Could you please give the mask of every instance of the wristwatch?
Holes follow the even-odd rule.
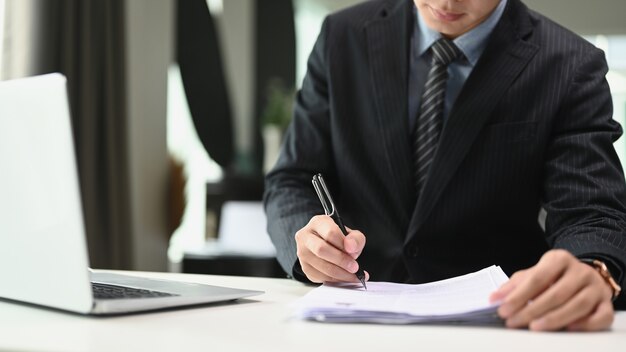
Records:
[[[607,267],[605,263],[601,261],[596,259],[592,259],[582,258],[580,261],[593,267],[602,277],[605,281],[611,288],[613,292],[612,295],[612,299],[615,300],[619,295],[621,291],[621,287],[617,283],[611,274]]]

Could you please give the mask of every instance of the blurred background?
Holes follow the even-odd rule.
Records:
[[[290,119],[292,98],[306,72],[306,62],[325,15],[361,1],[353,0],[0,0],[0,80],[54,72],[66,74],[92,268],[102,268],[284,277],[274,258],[274,250],[265,232],[265,220],[260,202],[263,190],[263,176],[276,160],[283,132]],[[584,1],[580,0],[525,0],[526,4],[584,37],[605,52],[611,70],[607,77],[612,90],[616,120],[626,126],[626,2],[622,0]],[[615,145],[623,164],[626,160],[626,145],[622,137]]]

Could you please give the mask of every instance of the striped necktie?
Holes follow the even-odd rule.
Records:
[[[459,48],[449,40],[441,38],[431,46],[430,50],[432,55],[431,67],[426,82],[421,99],[421,104],[413,136],[413,142],[415,179],[418,196],[420,193],[425,183],[429,168],[434,158],[438,143],[439,137],[443,123],[443,118],[445,95],[445,91],[448,75],[447,69],[448,65],[462,54]]]

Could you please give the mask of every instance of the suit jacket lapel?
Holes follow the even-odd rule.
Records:
[[[413,18],[411,10],[413,6],[411,1],[387,1],[378,13],[375,19],[365,24],[365,32],[370,65],[370,70],[379,125],[380,134],[387,157],[387,162],[386,166],[389,170],[389,182],[393,182],[401,204],[415,205],[415,193],[413,189],[411,153],[408,126],[407,107],[408,61],[410,46],[410,34],[413,27]],[[407,214],[397,214],[403,216],[403,221],[408,224],[412,209],[407,209]]]
[[[532,29],[527,8],[517,0],[510,0],[500,21],[494,30],[483,54],[464,86],[452,110],[441,135],[437,154],[433,162],[428,180],[420,197],[410,222],[408,241],[419,229],[426,219],[462,161],[495,107],[508,88],[527,65],[538,49],[535,45],[522,40]]]

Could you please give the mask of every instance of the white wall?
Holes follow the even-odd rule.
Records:
[[[364,0],[293,0],[295,15],[296,41],[296,87],[300,87],[306,71],[306,65],[308,57],[319,34],[323,19],[327,14],[363,1]]]
[[[586,35],[595,34],[626,34],[626,1],[622,0],[597,0],[593,1],[585,0],[523,0],[529,7],[543,14],[570,29],[580,34]]]
[[[172,50],[174,5],[173,0],[127,0],[126,5],[127,49],[127,93],[129,157],[132,224],[133,270],[167,271],[167,248],[168,244],[167,219],[168,161],[166,139],[167,83],[167,74]]]

